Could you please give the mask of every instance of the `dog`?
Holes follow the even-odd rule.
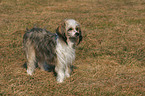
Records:
[[[72,71],[71,67],[73,62],[75,59],[75,49],[78,44],[82,41],[82,34],[80,25],[76,20],[72,19],[67,19],[63,20],[56,30],[56,33],[52,33],[46,30],[47,29],[39,28],[35,27],[30,30],[27,30],[23,37],[23,48],[26,56],[27,62],[27,74],[32,75],[36,66],[36,62],[40,68],[40,69],[44,70],[48,70],[47,69],[46,65],[51,65],[55,66],[55,69],[54,69],[57,75],[56,79],[58,83],[59,83],[63,82],[66,77],[70,77]]]

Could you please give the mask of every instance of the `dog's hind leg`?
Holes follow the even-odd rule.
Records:
[[[27,72],[29,75],[33,75],[32,74],[34,71],[36,67],[35,62],[36,64],[36,60],[35,51],[34,49],[31,45],[31,48],[30,46],[26,52],[27,62]]]
[[[48,71],[49,65],[43,60],[39,60],[38,63],[38,65],[42,71]]]

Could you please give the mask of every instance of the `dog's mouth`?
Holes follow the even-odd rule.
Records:
[[[69,37],[69,39],[77,39],[77,37],[73,36],[74,37]]]
[[[76,42],[77,41],[77,37],[69,37],[69,40],[72,42]]]

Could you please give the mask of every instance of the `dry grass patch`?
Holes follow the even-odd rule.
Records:
[[[0,95],[16,95],[20,96],[25,95],[27,96],[32,95],[38,95],[46,96],[44,95],[65,96],[72,95],[81,96],[114,96],[141,96],[145,95],[145,52],[145,9],[145,1],[141,0],[76,0],[36,0],[0,0]],[[77,57],[74,63],[74,71],[71,77],[65,80],[65,82],[61,84],[57,84],[54,76],[52,72],[43,72],[37,68],[33,76],[29,76],[26,74],[26,70],[23,66],[25,62],[25,57],[23,53],[22,46],[22,37],[26,28],[31,28],[35,25],[45,28],[52,32],[54,32],[61,20],[66,18],[73,18],[81,23],[84,37],[83,42],[78,46],[77,51]]]

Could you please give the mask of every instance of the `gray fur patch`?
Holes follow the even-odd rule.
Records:
[[[23,40],[24,50],[27,51],[24,49],[30,49],[25,47],[35,46],[34,47],[35,52],[36,56],[36,60],[39,62],[40,61],[45,61],[49,64],[52,64],[53,63],[55,58],[56,58],[56,40],[55,40],[57,35],[55,33],[51,33],[48,31],[44,29],[38,28],[32,28],[32,29],[27,31],[24,35]],[[29,42],[29,45],[26,46],[27,42]]]

